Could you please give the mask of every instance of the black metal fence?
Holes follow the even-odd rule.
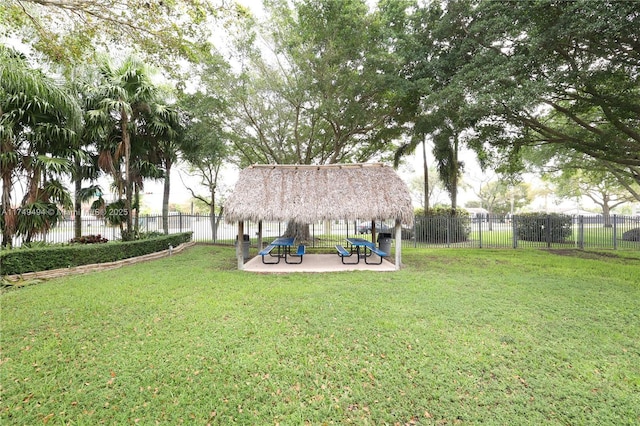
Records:
[[[402,227],[402,247],[465,248],[530,248],[633,249],[640,250],[640,216],[627,216],[613,215],[607,221],[601,216],[532,215],[508,216],[456,216],[416,217],[413,227]],[[209,215],[174,214],[169,217],[169,233],[192,232],[194,241],[234,245],[237,237],[237,225],[220,222],[214,234]],[[342,244],[345,238],[357,235],[361,236],[369,232],[370,224],[346,221],[327,221],[308,225],[311,238],[308,244],[309,248],[332,248],[336,244]],[[109,240],[120,240],[120,228],[106,225],[104,221],[96,218],[82,218],[82,235],[100,235]],[[36,236],[33,240],[49,243],[65,243],[74,237],[74,224],[71,219],[60,223],[45,235]],[[146,215],[139,217],[138,230],[143,233],[163,232],[161,215]],[[262,236],[265,243],[285,232],[287,224],[282,222],[263,222]],[[244,232],[254,250],[257,245],[258,223],[245,223]],[[390,237],[394,238],[393,223],[377,223],[378,232],[391,233]],[[16,238],[13,245],[17,247],[23,243],[20,238]]]

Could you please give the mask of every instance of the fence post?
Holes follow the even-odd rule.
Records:
[[[617,250],[617,216],[615,213],[613,216],[613,249],[616,250]]]
[[[479,248],[481,248],[483,247],[482,242],[482,221],[480,220],[477,221],[478,225],[479,243]],[[473,218],[470,219],[473,220]],[[491,220],[491,219],[492,218],[488,219]]]
[[[585,216],[581,215],[578,218],[578,245],[579,249],[583,250],[584,248],[584,217]]]
[[[515,250],[518,246],[517,230],[517,226],[518,216],[513,214],[512,219],[512,245]]]

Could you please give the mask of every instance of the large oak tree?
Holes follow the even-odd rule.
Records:
[[[304,0],[295,2],[291,8],[287,2],[273,2],[267,10],[268,20],[260,25],[251,22],[239,49],[242,71],[233,88],[233,97],[238,113],[230,124],[238,137],[233,140],[239,164],[262,163],[324,164],[346,162],[360,162],[382,158],[390,153],[392,140],[400,134],[399,118],[402,112],[401,96],[408,84],[397,72],[400,63],[379,14],[370,11],[364,0],[348,0],[337,2],[329,0]]]
[[[611,165],[617,173],[640,181],[640,31],[640,2],[543,1],[509,3],[481,2],[470,12],[469,38],[480,46],[457,78],[466,82],[474,99],[483,104],[491,113],[485,123],[487,130],[498,124],[504,129],[498,136],[489,140],[499,146],[506,140],[516,149],[523,144],[550,144],[575,151]]]
[[[371,11],[364,0],[302,0],[294,2],[276,1],[269,3],[266,22],[247,22],[237,41],[241,72],[228,92],[237,112],[228,124],[234,135],[231,146],[240,167],[253,163],[302,164],[329,164],[347,162],[362,162],[387,159],[393,151],[394,141],[402,132],[403,99],[410,83],[397,72],[402,63],[394,50],[392,33],[379,12]],[[307,227],[291,224],[285,234],[304,240],[309,238]]]
[[[446,112],[445,120],[430,122],[420,132],[439,135],[447,121],[469,130],[467,143],[479,153],[482,164],[508,170],[520,166],[519,153],[522,146],[548,144],[584,154],[607,165],[623,182],[630,178],[640,182],[640,6],[638,2],[594,1],[539,1],[503,2],[460,0],[451,2],[439,1],[417,9],[413,33],[417,42],[410,45],[408,77],[416,81],[422,113],[415,122]]]

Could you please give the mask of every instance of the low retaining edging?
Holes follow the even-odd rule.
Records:
[[[180,245],[174,248],[161,251],[141,256],[125,259],[113,262],[76,266],[77,267],[64,268],[20,274],[3,276],[2,280],[6,283],[10,284],[37,279],[50,279],[70,275],[74,275],[119,268],[123,266],[161,258],[183,251],[183,250],[196,244],[192,241]]]

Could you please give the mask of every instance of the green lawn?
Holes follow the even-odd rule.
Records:
[[[317,274],[257,275],[236,271],[233,247],[197,246],[172,257],[104,272],[59,279],[4,292],[1,296],[1,424],[208,424],[439,424],[640,424],[640,254],[636,252],[550,252],[538,250],[403,250],[406,267],[395,273],[357,272]]]

